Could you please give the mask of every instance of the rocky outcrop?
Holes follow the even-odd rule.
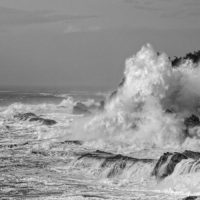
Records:
[[[83,114],[88,113],[89,114],[90,113],[87,106],[80,102],[78,102],[74,105],[73,109],[73,113],[76,114],[82,114],[85,113]]]
[[[155,166],[152,173],[152,176],[154,176],[158,179],[160,180],[165,178],[173,173],[175,168],[178,163],[185,159],[192,159],[196,160],[200,159],[200,154],[199,152],[187,151],[182,152],[184,153],[180,153],[176,152],[172,153],[169,152],[165,153],[160,157]]]
[[[182,63],[187,60],[189,60],[196,64],[200,62],[200,50],[198,51],[194,51],[196,52],[186,54],[186,56],[184,57],[173,57],[175,58],[171,60],[172,66],[173,67],[177,67]]]
[[[38,116],[33,113],[21,113],[14,115],[14,118],[20,120],[25,121],[29,120],[27,121],[34,122],[40,122],[41,124],[50,126],[51,125],[55,125],[57,122],[55,120],[42,118]]]
[[[194,128],[198,128],[196,129],[200,128],[200,122],[199,117],[193,114],[194,115],[188,116],[190,117],[185,118],[184,122],[185,128],[185,135],[186,137],[190,137],[192,138],[194,137],[199,138],[200,136],[198,135],[198,131],[195,131]]]
[[[195,200],[200,199],[200,198],[199,198],[196,196],[188,196],[190,197],[186,197],[181,200]]]
[[[89,153],[85,153],[79,156],[77,160],[79,161],[83,161],[85,166],[90,165],[95,165],[96,167],[97,163],[99,167],[99,171],[106,171],[106,177],[109,178],[115,177],[116,175],[120,175],[125,169],[129,169],[135,165],[139,163],[146,164],[151,164],[156,160],[150,159],[143,159],[135,158],[118,154],[114,154],[107,152],[97,150],[97,151]]]
[[[24,120],[22,121],[30,120],[32,118],[37,117],[34,113],[28,112],[30,113],[21,113],[14,115],[14,119],[15,118],[19,120]]]
[[[32,122],[36,121],[42,123],[44,125],[55,125],[57,122],[54,120],[41,118],[39,117],[36,117],[32,118],[28,121]]]
[[[200,121],[198,116],[197,118],[197,116],[193,114],[194,115],[190,115],[192,116],[186,118],[184,121],[185,126],[189,128],[189,127],[200,126]]]
[[[63,144],[71,144],[78,145],[82,145],[82,142],[78,140],[67,140],[60,143]]]

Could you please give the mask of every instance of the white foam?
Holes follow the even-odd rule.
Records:
[[[80,128],[76,127],[76,134],[85,139],[99,139],[107,141],[109,140],[123,143],[134,146],[132,148],[159,147],[179,146],[184,142],[183,123],[184,117],[189,114],[193,113],[199,108],[200,86],[198,77],[200,74],[200,70],[189,61],[184,63],[178,68],[172,68],[171,62],[165,53],[160,54],[156,52],[150,44],[147,44],[135,55],[126,61],[126,65],[124,73],[125,81],[117,90],[116,95],[107,101],[105,107],[105,111],[90,118],[84,121],[84,129],[80,124]],[[177,113],[175,114],[165,113],[166,109],[172,109]]]

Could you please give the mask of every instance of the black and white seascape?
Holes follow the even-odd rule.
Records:
[[[68,0],[64,1],[44,0],[19,0],[17,5],[14,0],[0,1],[0,39],[2,43],[0,73],[0,199],[5,200],[37,199],[42,200],[194,200],[200,199],[200,51],[195,49],[200,46],[198,36],[200,25],[198,21],[200,4],[196,0],[187,1],[131,1],[111,0],[107,2],[103,0]],[[121,71],[114,65],[123,63],[124,52],[128,54]],[[135,20],[134,16],[140,17],[139,21],[131,22]],[[108,63],[112,66],[101,66]],[[155,47],[147,41],[155,43]]]

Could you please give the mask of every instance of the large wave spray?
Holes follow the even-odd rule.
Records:
[[[200,96],[199,78],[200,72],[198,65],[189,60],[185,60],[179,67],[173,68],[169,57],[164,53],[161,54],[156,52],[150,44],[147,44],[135,55],[127,60],[123,80],[117,89],[108,99],[105,105],[104,112],[94,117],[86,126],[86,131],[93,133],[88,137],[99,137],[108,140],[119,141],[132,145],[136,145],[141,147],[148,146],[178,145],[182,144],[185,139],[184,122],[183,124],[184,118],[188,116],[192,113],[198,115],[198,112]]]

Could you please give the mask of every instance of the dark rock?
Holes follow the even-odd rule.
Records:
[[[175,113],[175,111],[171,109],[166,109],[166,111],[164,112],[169,113]]]
[[[180,57],[176,57],[170,62],[172,63],[172,67],[177,67],[181,64],[182,60],[182,58]]]
[[[31,122],[41,122],[45,119],[38,117],[34,117],[29,120]]]
[[[37,117],[35,114],[30,112],[31,113],[21,113],[14,115],[14,118],[25,121],[34,117]]]
[[[192,159],[197,160],[200,158],[200,154],[199,152],[187,151],[182,152],[184,153],[180,153],[176,152],[172,153],[169,152],[165,153],[160,157],[155,166],[152,173],[152,176],[155,176],[158,180],[163,179],[168,176],[172,174],[177,164],[183,160],[184,159],[188,159],[188,158]]]
[[[43,119],[42,124],[45,125],[50,125],[48,126],[55,125],[57,122],[55,120],[47,119]]]
[[[73,113],[75,114],[90,113],[87,106],[80,102],[77,102],[75,106],[73,108]]]
[[[185,60],[188,59],[192,61],[194,63],[198,63],[200,60],[200,50],[198,51],[194,51],[196,52],[186,54],[186,56],[184,58]]]
[[[116,97],[118,92],[119,88],[123,87],[124,83],[125,83],[126,79],[127,78],[123,77],[119,84],[117,89],[112,92],[111,93],[108,99],[109,101]]]
[[[118,87],[122,87],[124,84],[126,80],[126,78],[124,76],[121,81],[118,86]]]
[[[24,146],[29,144],[29,142],[24,142],[26,143],[23,143],[19,144],[21,143],[17,144],[12,144],[4,145],[0,145],[0,148],[10,148],[10,149],[19,147]]]
[[[200,152],[195,152],[187,150],[182,153],[189,158],[196,160],[198,160],[200,157]]]
[[[198,116],[197,118],[197,116],[193,114],[194,115],[190,115],[192,116],[186,118],[184,121],[185,126],[188,127],[200,126],[200,121]]]
[[[6,146],[9,148],[14,148],[19,146],[16,144],[11,144]]]
[[[151,159],[140,159],[122,155],[120,154],[114,154],[107,152],[97,150],[97,151],[90,153],[86,153],[81,155],[78,159],[79,160],[85,159],[84,160],[86,161],[83,163],[87,163],[87,162],[91,164],[92,160],[95,164],[99,162],[99,168],[102,170],[106,170],[107,172],[107,178],[111,178],[115,176],[120,174],[128,165],[129,163],[129,166],[133,166],[135,164],[139,162],[146,163],[151,163],[155,161]]]
[[[48,156],[48,153],[46,152],[40,151],[32,150],[31,153],[37,155]]]
[[[137,161],[141,161],[146,163],[148,162],[152,162],[152,159],[143,159],[135,158],[127,156],[126,156],[119,154],[113,154],[111,153],[98,150],[94,151],[96,152],[82,154],[78,159],[81,159],[86,157],[91,158],[101,159],[105,159],[113,161],[120,160],[120,159],[125,160]]]
[[[195,200],[199,197],[195,196],[188,196],[190,197],[186,197],[181,200]]]
[[[63,142],[60,143],[63,144],[69,144],[82,145],[82,142],[77,140],[67,140]]]
[[[200,126],[200,121],[198,116],[197,118],[197,116],[193,114],[193,116],[192,114],[189,118],[188,116],[184,121],[184,123],[186,127],[184,134],[185,132],[185,137],[192,137],[190,138],[196,137],[198,138],[199,136],[197,135],[192,131],[191,130],[193,127]]]
[[[175,58],[171,60],[172,66],[173,67],[177,67],[182,63],[187,60],[191,60],[194,64],[196,64],[200,62],[200,50],[198,51],[194,51],[196,52],[186,54],[186,56],[184,57],[175,57]]]
[[[110,101],[114,98],[116,97],[118,90],[113,91],[110,95],[109,100]]]
[[[57,122],[54,120],[41,118],[39,117],[36,117],[32,118],[28,121],[32,122],[37,121],[43,124],[44,125],[55,125]]]
[[[175,167],[181,160],[186,159],[187,159],[187,157],[180,153],[172,153],[166,152],[168,153],[165,153],[161,156],[156,164],[152,173],[153,176],[156,176],[157,179],[162,179],[168,176],[173,173]]]
[[[13,117],[16,118],[16,119],[25,121],[28,120],[31,122],[39,122],[43,124],[44,125],[55,125],[57,122],[55,120],[47,119],[39,117],[33,113],[24,113],[22,114],[18,114]]]

